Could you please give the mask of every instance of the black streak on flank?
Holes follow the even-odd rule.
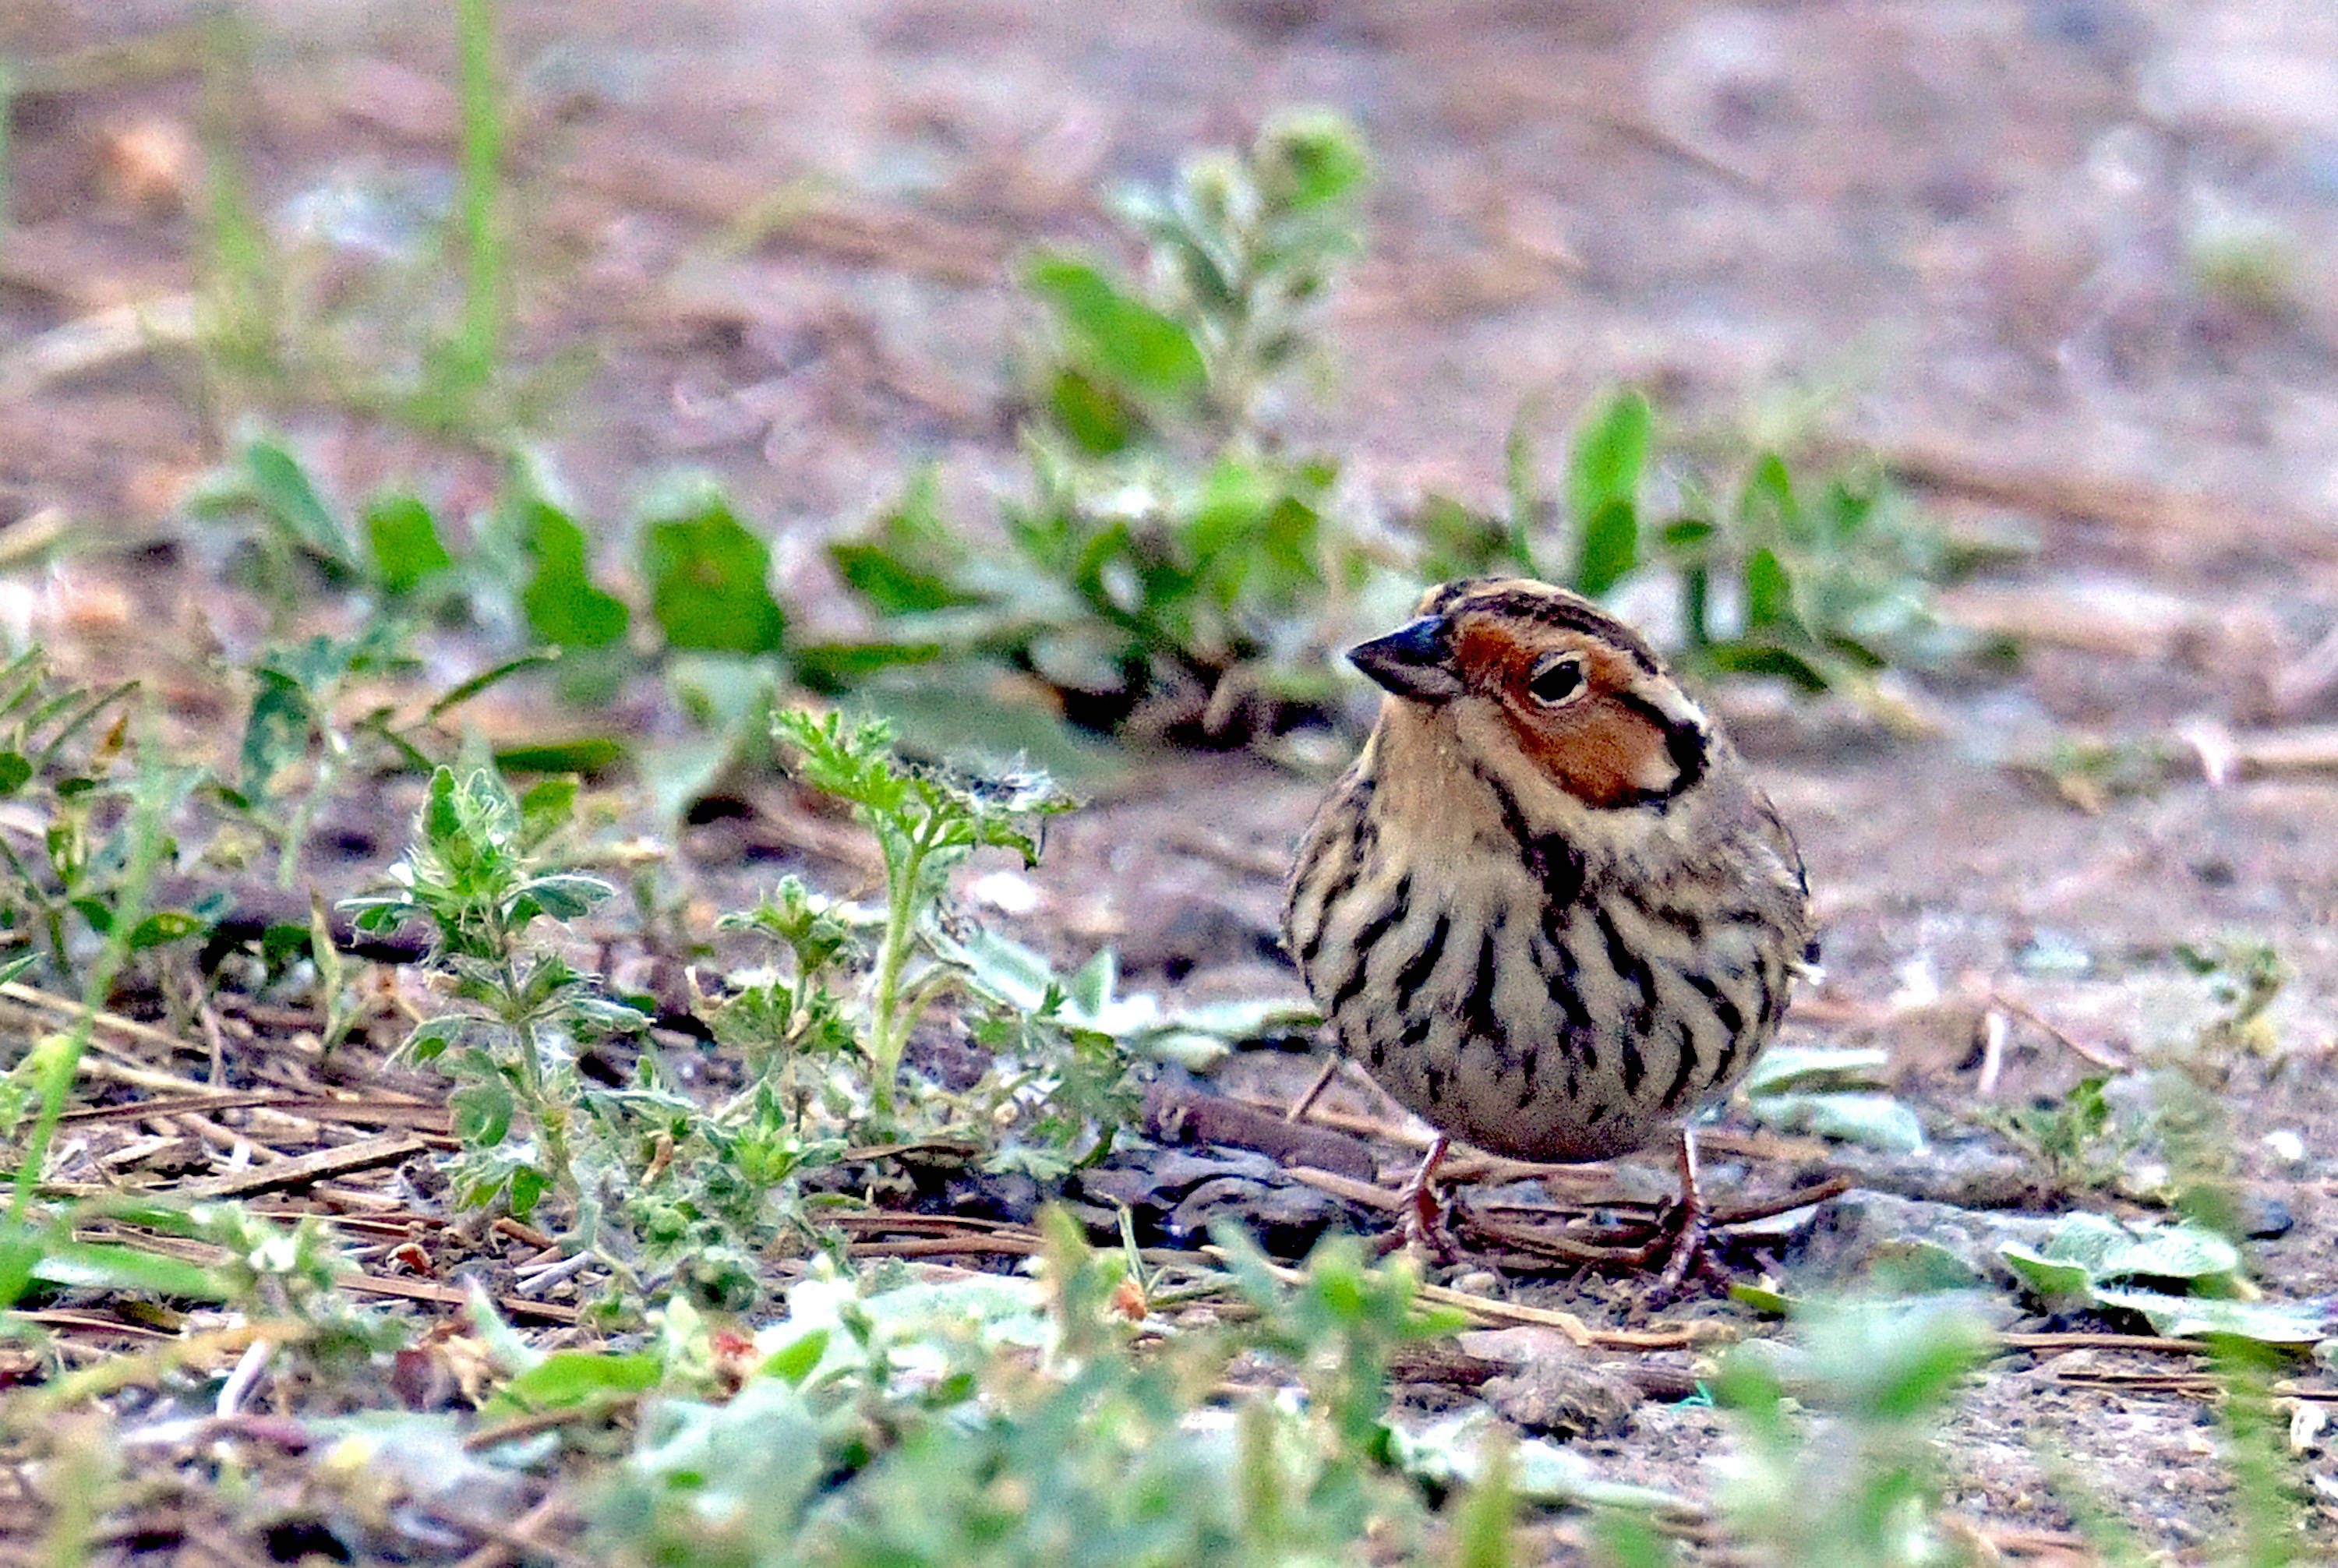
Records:
[[[1682,975],[1688,985],[1704,997],[1734,1045],[1745,1026],[1743,1012],[1718,985],[1702,974],[1688,972]]]
[[[1724,1041],[1719,1054],[1707,1081],[1712,1083],[1718,1083],[1728,1080],[1743,1041],[1741,1037],[1733,1034]]]
[[[1672,1111],[1678,1106],[1699,1061],[1694,1040],[1685,1024],[1676,1024],[1678,1054],[1678,1066],[1661,1102],[1664,1110]]]
[[[1621,1044],[1621,1059],[1623,1081],[1627,1096],[1636,1097],[1638,1089],[1645,1075],[1645,1065],[1636,1041],[1627,1036]]]
[[[1296,954],[1302,974],[1311,973],[1327,937],[1331,914],[1352,890],[1361,874],[1361,861],[1351,861],[1341,872],[1335,883],[1324,892],[1315,909],[1316,925]]]
[[[1675,905],[1653,903],[1645,891],[1626,878],[1618,884],[1618,889],[1637,913],[1645,918],[1677,931],[1692,947],[1700,945],[1704,936],[1704,919],[1695,910]]]
[[[1400,878],[1389,902],[1359,929],[1352,950],[1351,966],[1326,1004],[1325,1013],[1336,1016],[1361,990],[1366,982],[1372,950],[1408,913],[1412,878],[1408,875]]]
[[[1489,927],[1481,933],[1475,973],[1469,989],[1460,1005],[1460,1019],[1467,1034],[1483,1040],[1499,1054],[1505,1044],[1503,1030],[1493,1008],[1497,976],[1495,929]]]
[[[1619,980],[1636,989],[1639,996],[1637,1030],[1645,1032],[1656,1006],[1654,975],[1647,962],[1626,942],[1606,908],[1596,909],[1595,916],[1610,962]]]
[[[1561,923],[1567,919],[1567,911],[1547,904],[1542,913],[1542,932],[1551,963],[1543,965],[1537,955],[1538,968],[1552,998],[1563,1013],[1572,1034],[1586,1039],[1594,1031],[1593,1022],[1579,995],[1579,966]],[[1596,1056],[1586,1044],[1584,1053],[1586,1069],[1596,1071]]]
[[[1449,914],[1440,911],[1437,916],[1428,938],[1398,971],[1393,980],[1396,995],[1396,1009],[1400,1015],[1411,1016],[1415,995],[1430,975],[1441,956],[1449,933],[1450,921]]]
[[[1788,999],[1782,973],[1773,979],[1771,964],[1765,960],[1757,960],[1753,969],[1758,993],[1757,1013],[1766,1026],[1773,1027],[1783,1019]]]

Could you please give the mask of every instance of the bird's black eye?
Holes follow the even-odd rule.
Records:
[[[1528,693],[1538,702],[1547,706],[1559,706],[1582,693],[1586,686],[1583,662],[1579,655],[1571,653],[1549,656],[1540,662],[1530,675],[1527,687]]]

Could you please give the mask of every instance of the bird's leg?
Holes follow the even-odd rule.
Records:
[[[1343,1059],[1336,1053],[1328,1056],[1311,1083],[1285,1111],[1286,1122],[1296,1123],[1303,1120],[1341,1067]]]
[[[1404,1245],[1420,1247],[1441,1262],[1450,1263],[1459,1260],[1459,1251],[1444,1223],[1443,1215],[1432,1182],[1433,1174],[1449,1152],[1449,1139],[1439,1134],[1423,1159],[1399,1193],[1399,1203],[1402,1219],[1400,1237]]]
[[[1685,1122],[1680,1130],[1678,1158],[1682,1183],[1680,1203],[1663,1222],[1670,1236],[1670,1255],[1655,1284],[1655,1295],[1660,1300],[1675,1293],[1700,1262],[1710,1263],[1705,1255],[1709,1211],[1699,1180],[1695,1138],[1693,1126]],[[1660,1236],[1651,1248],[1665,1240]]]

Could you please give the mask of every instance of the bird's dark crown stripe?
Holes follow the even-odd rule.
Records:
[[[1423,612],[1447,614],[1479,612],[1587,634],[1625,651],[1646,673],[1661,673],[1661,664],[1652,647],[1634,629],[1584,601],[1553,593],[1547,587],[1518,584],[1497,585],[1501,580],[1470,579],[1448,583],[1423,605]]]

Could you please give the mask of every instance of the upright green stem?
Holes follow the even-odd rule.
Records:
[[[936,846],[939,819],[930,813],[918,824],[914,837],[908,839],[899,866],[889,865],[889,890],[888,920],[875,975],[870,1039],[874,1103],[880,1112],[892,1111],[892,1090],[911,1019],[896,1017],[899,995],[899,982],[913,944],[916,898],[923,861]]]
[[[130,955],[130,938],[145,916],[149,887],[167,840],[164,801],[167,792],[162,769],[153,760],[153,736],[141,736],[138,775],[133,795],[129,863],[112,910],[113,921],[106,944],[92,966],[84,988],[82,1012],[43,1079],[41,1104],[17,1170],[5,1231],[12,1236],[22,1234],[79,1059],[87,1046],[96,1014],[110,995],[113,980]]]
[[[466,387],[475,389],[486,384],[499,358],[502,338],[505,239],[500,211],[504,133],[496,69],[494,0],[457,0],[462,138],[461,200],[467,259],[465,319],[456,355]]]
[[[316,774],[308,791],[291,812],[280,844],[278,886],[287,892],[298,887],[300,861],[307,837],[323,803],[330,796],[349,751],[349,742],[328,719],[319,719],[322,741]]]
[[[507,1021],[516,1036],[531,1119],[545,1145],[545,1161],[555,1178],[573,1199],[582,1196],[574,1170],[565,1126],[565,1108],[553,1105],[546,1091],[538,1040],[524,1009],[522,984],[513,959],[513,939],[497,917],[494,929],[498,978],[510,1012]]]
[[[41,920],[49,940],[51,956],[57,974],[62,976],[69,973],[64,913],[66,906],[63,897],[52,898],[40,880],[34,877],[5,839],[0,839],[0,857],[5,857],[10,870],[25,891],[27,897],[38,905]]]

